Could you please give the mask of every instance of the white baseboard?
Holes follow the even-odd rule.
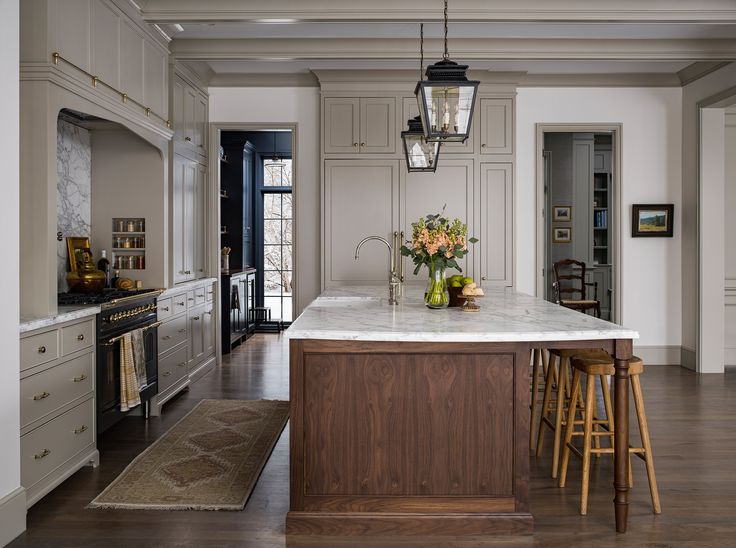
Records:
[[[23,487],[19,487],[0,499],[0,546],[5,546],[26,530],[26,492]]]
[[[673,346],[635,345],[633,351],[634,354],[642,359],[645,365],[681,365],[681,346]]]
[[[681,346],[681,360],[680,362],[681,366],[691,370],[696,371],[697,367],[696,353],[695,349],[685,346]]]

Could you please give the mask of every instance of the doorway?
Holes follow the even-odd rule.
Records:
[[[538,206],[537,227],[537,295],[556,303],[559,299],[554,271],[554,263],[568,258],[585,264],[586,299],[598,299],[602,319],[615,322],[621,317],[621,302],[619,274],[621,270],[619,238],[620,232],[620,125],[547,125],[537,124],[538,167],[537,172],[537,200]]]

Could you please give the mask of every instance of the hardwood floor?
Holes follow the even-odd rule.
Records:
[[[511,546],[605,546],[695,547],[736,545],[736,427],[736,370],[722,375],[699,376],[679,367],[649,366],[642,379],[663,513],[659,516],[652,515],[644,465],[638,458],[633,463],[635,485],[630,494],[629,533],[618,536],[614,530],[612,496],[613,469],[611,459],[603,457],[592,466],[588,516],[579,516],[580,461],[571,461],[566,488],[560,490],[549,476],[550,460],[548,439],[541,458],[531,458],[531,508],[535,521],[535,535],[519,539],[499,538],[439,539],[417,538],[359,538],[339,539],[317,538],[284,538],[284,523],[288,505],[288,428],[284,431],[244,511],[240,512],[173,512],[84,509],[87,504],[142,450],[175,423],[202,398],[243,399],[288,399],[288,346],[279,336],[258,334],[224,360],[224,364],[164,407],[164,416],[147,421],[131,416],[102,435],[99,441],[102,462],[98,469],[83,468],[28,511],[28,530],[9,546],[14,547],[183,547],[323,547],[354,546],[389,548]]]

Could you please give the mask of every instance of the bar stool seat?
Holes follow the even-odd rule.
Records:
[[[578,399],[575,397],[568,410],[560,470],[559,487],[565,487],[570,451],[582,458],[582,472],[580,512],[583,516],[587,513],[590,465],[591,455],[613,454],[615,427],[612,407],[609,401],[605,402],[606,420],[593,421],[592,413],[584,413],[584,420],[576,420],[575,416],[578,409]],[[641,437],[642,447],[629,447],[629,455],[635,454],[645,461],[654,514],[661,514],[661,508],[655,474],[651,446],[640,381],[640,376],[644,371],[643,361],[636,356],[629,360],[629,374]],[[595,382],[597,376],[603,385],[608,383],[608,377],[615,374],[614,359],[605,352],[605,357],[595,356],[575,356],[571,358],[571,364],[574,370],[571,392],[575,393],[581,388],[581,375],[586,373],[586,410],[594,408]],[[593,438],[599,439],[605,437],[610,438],[611,447],[592,447]],[[583,436],[583,448],[581,452],[571,441],[574,436]],[[594,422],[606,429],[593,432]],[[630,486],[632,481],[631,470],[631,462],[629,458],[629,480]],[[583,426],[582,431],[576,430],[576,426]]]
[[[574,348],[572,349],[551,349],[545,382],[545,386],[536,446],[536,454],[540,456],[544,440],[544,435],[547,427],[551,429],[554,435],[551,478],[557,478],[558,474],[560,450],[571,395],[568,368],[570,358],[578,356],[601,360],[609,357],[607,353],[600,349],[588,349]],[[610,400],[610,393],[604,389],[603,395],[605,400]],[[582,400],[582,392],[578,389],[577,399]],[[581,413],[585,412],[584,404],[578,408]],[[556,393],[556,398],[552,399],[553,389]]]

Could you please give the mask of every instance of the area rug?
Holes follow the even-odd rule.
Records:
[[[283,401],[202,400],[195,408],[141,454],[97,497],[90,503],[89,508],[171,510],[242,510],[288,419],[290,403]]]

